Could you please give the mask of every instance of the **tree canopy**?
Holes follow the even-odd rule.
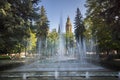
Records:
[[[31,25],[30,24],[31,21],[36,19],[37,13],[34,8],[36,8],[36,6],[39,0],[31,0],[33,1],[29,0],[0,0],[0,24],[1,22],[0,27],[0,53],[16,53],[21,52],[24,48],[24,43],[25,39],[30,37],[30,33],[29,29]]]
[[[97,38],[97,43],[99,47],[100,51],[106,51],[108,52],[112,50],[116,50],[119,51],[120,49],[120,32],[119,34],[120,30],[120,5],[119,7],[120,1],[118,0],[87,0],[86,7],[88,8],[87,12],[87,16],[86,20],[91,22],[92,24],[88,26],[90,27],[92,31],[92,35]]]
[[[49,26],[49,24],[47,23],[49,23],[46,13],[44,6],[41,6],[40,12],[39,19],[37,22],[37,37],[46,38],[48,34]]]
[[[85,28],[83,24],[82,15],[78,7],[77,9],[75,19],[74,25],[75,27],[74,26],[75,32],[75,36],[77,41],[83,41],[84,36]]]

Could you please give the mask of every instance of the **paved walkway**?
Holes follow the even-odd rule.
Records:
[[[101,64],[105,67],[110,69],[120,71],[120,59],[115,59],[113,60],[101,60]]]
[[[14,68],[19,66],[24,65],[25,61],[26,60],[0,60],[0,71],[4,71],[5,70]]]

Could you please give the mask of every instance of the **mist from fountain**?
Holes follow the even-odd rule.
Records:
[[[66,49],[66,45],[65,40],[66,42],[63,31],[63,27],[62,16],[60,19],[60,26],[59,30],[60,28],[58,35],[59,33],[59,38],[57,42],[57,46],[56,44],[53,48],[52,46],[52,44],[50,48],[46,46],[48,45],[46,44],[50,44],[46,41],[48,40],[46,40],[44,45],[46,45],[44,49],[42,47],[43,42],[40,40],[39,39],[38,46],[38,50],[37,52],[40,58],[41,57],[43,59],[48,60],[48,62],[58,62],[60,63],[61,61],[65,61],[69,63],[69,61],[73,61],[73,63],[78,63],[83,66],[86,65],[84,66],[89,66],[87,59],[89,59],[89,62],[91,61],[90,59],[92,59],[93,52],[93,48],[94,49],[94,53],[96,52],[94,48],[96,47],[94,47],[95,44],[93,39],[90,40],[89,50],[90,49],[89,53],[92,53],[90,54],[86,54],[88,53],[87,49],[88,47],[86,43],[86,39],[84,38],[81,42],[81,38],[78,42],[72,44],[76,46],[69,47],[71,46],[69,45]],[[42,57],[46,56],[45,57],[45,58]],[[38,59],[39,61],[39,58]]]
[[[54,75],[55,80],[56,79],[59,79],[59,75],[60,76],[62,71],[67,73],[65,73],[65,75],[69,75],[68,72],[74,72],[74,75],[79,75],[80,73],[78,72],[83,71],[87,72],[85,74],[86,78],[89,78],[89,71],[94,70],[101,70],[102,68],[102,70],[105,68],[92,64],[91,62],[93,58],[93,54],[92,54],[95,44],[92,39],[90,43],[91,45],[89,47],[90,51],[89,53],[92,53],[88,55],[88,50],[87,49],[88,47],[86,43],[86,39],[84,37],[83,41],[73,42],[74,46],[70,47],[70,44],[66,49],[66,44],[65,40],[66,41],[62,31],[63,31],[62,29],[63,25],[62,27],[62,22],[60,22],[61,26],[60,24],[60,29],[59,38],[56,45],[54,45],[54,47],[51,45],[48,46],[49,42],[45,41],[39,39],[38,41],[37,58],[36,56],[37,60],[33,62],[31,62],[28,66],[28,64],[19,68],[13,69],[9,71],[17,71],[15,72],[24,71],[22,72],[29,71],[27,72],[34,71],[32,72],[39,71],[43,71],[43,75],[45,71],[46,76],[47,75]],[[26,75],[24,73],[23,78],[24,79],[26,79]],[[44,43],[44,47],[43,49],[43,45],[42,47],[43,43]],[[96,54],[94,54],[94,57],[96,57]],[[94,52],[96,52],[95,49]],[[50,73],[53,72],[55,73]],[[49,73],[46,73],[47,72]]]
[[[86,49],[86,45],[85,40],[84,38],[82,42],[81,39],[78,43],[77,41],[77,47],[78,51],[76,52],[80,55],[78,57],[80,61],[79,63],[83,65],[86,64],[86,51],[87,53]]]

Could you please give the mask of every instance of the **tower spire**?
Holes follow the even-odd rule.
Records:
[[[67,18],[66,27],[66,32],[72,33],[72,27],[69,15]]]
[[[60,23],[58,26],[58,32],[60,35]]]

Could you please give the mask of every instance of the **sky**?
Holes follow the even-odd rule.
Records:
[[[62,15],[62,21],[63,25],[62,23],[63,27],[64,31],[65,31],[65,27],[67,19],[68,15],[69,16],[72,24],[73,29],[74,27],[74,22],[77,8],[79,8],[84,19],[86,11],[86,8],[84,7],[85,1],[86,0],[41,0],[40,5],[41,7],[43,5],[46,11],[49,22],[50,20],[49,24],[50,32],[53,28],[54,29],[58,30],[58,27],[60,23],[60,19]],[[74,32],[74,29],[73,30]]]

